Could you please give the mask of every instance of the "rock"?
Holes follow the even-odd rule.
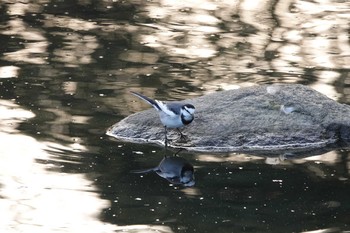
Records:
[[[181,129],[188,136],[188,140],[184,142],[177,142],[178,135],[176,130],[169,130],[168,135],[171,140],[169,147],[182,148],[193,151],[230,152],[228,151],[255,151],[300,149],[321,148],[343,142],[348,143],[350,139],[350,106],[339,103],[306,86],[290,84],[275,84],[250,87],[220,92],[185,101],[184,102],[193,104],[196,108],[195,119],[191,124]],[[164,129],[159,119],[157,111],[151,107],[151,109],[128,116],[108,129],[107,134],[121,140],[139,143],[153,143],[164,145]]]

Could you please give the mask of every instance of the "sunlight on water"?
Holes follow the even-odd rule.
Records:
[[[224,162],[239,163],[241,164],[246,162],[247,163],[254,161],[258,161],[265,160],[266,164],[276,165],[281,164],[288,165],[307,163],[311,161],[314,161],[318,163],[322,163],[332,165],[336,165],[341,159],[341,155],[337,154],[335,151],[331,151],[324,154],[312,156],[304,158],[293,158],[291,161],[291,155],[287,153],[283,154],[282,152],[280,156],[268,157],[265,158],[261,156],[257,156],[241,154],[236,154],[236,153],[223,157],[215,155],[202,154],[198,156],[198,161],[209,162],[213,162],[220,163]]]
[[[2,224],[0,228],[4,232],[88,232],[102,232],[113,227],[103,224],[96,219],[102,209],[108,206],[108,202],[100,199],[97,191],[90,181],[86,180],[82,174],[70,174],[51,172],[47,170],[50,166],[51,156],[44,142],[40,142],[31,137],[22,135],[15,129],[14,125],[5,124],[10,120],[18,122],[34,117],[33,113],[22,109],[17,105],[11,102],[1,101],[1,127],[0,140],[2,143],[0,150],[0,161],[1,208]],[[48,161],[46,165],[36,163],[37,159]]]
[[[2,66],[4,67],[0,67],[0,78],[9,78],[18,77],[18,73],[19,67],[13,66]]]
[[[270,83],[297,83],[306,85],[342,103],[350,103],[350,86],[349,1],[324,0],[275,0],[193,0],[175,1],[171,0],[139,1],[98,0],[60,1],[40,0],[35,1],[4,1],[0,3],[1,18],[0,73],[0,211],[1,217],[0,232],[143,232],[294,232],[323,233],[349,230],[348,189],[350,166],[348,151],[315,152],[301,156],[288,152],[263,156],[243,154],[185,154],[196,170],[196,186],[188,188],[180,187],[155,174],[139,175],[131,174],[130,170],[156,166],[163,157],[161,148],[110,141],[104,134],[107,127],[130,114],[150,107],[130,97],[130,89],[164,101],[186,99],[219,91]],[[294,106],[281,105],[280,113],[290,116],[295,110]],[[278,90],[269,88],[269,94],[277,94]]]
[[[40,232],[44,233],[51,232],[89,232],[93,233],[118,231],[129,232],[160,232],[169,233],[173,232],[169,227],[163,226],[141,225],[118,226],[101,222],[99,216],[104,208],[109,208],[110,202],[100,198],[98,188],[82,174],[73,174],[50,171],[54,168],[59,169],[55,163],[60,162],[71,163],[60,159],[56,159],[54,153],[64,151],[82,151],[87,150],[82,145],[73,144],[69,147],[49,142],[40,142],[32,137],[23,135],[16,128],[18,124],[35,116],[32,112],[23,109],[12,101],[0,100],[0,139],[1,143],[0,152],[0,214],[2,218],[0,231],[8,233],[23,232]],[[47,161],[40,164],[36,161]]]
[[[330,233],[339,232],[339,229],[337,228],[329,228],[325,229],[321,229],[312,231],[304,231],[300,233]]]

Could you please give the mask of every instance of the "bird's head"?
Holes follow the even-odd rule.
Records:
[[[180,177],[180,181],[184,186],[189,187],[194,186],[195,184],[194,169],[192,165],[188,163],[186,163],[182,168]]]
[[[191,104],[186,104],[182,106],[182,110],[183,114],[188,115],[194,116],[193,115],[195,111],[195,107]]]

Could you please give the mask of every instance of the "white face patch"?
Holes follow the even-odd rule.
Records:
[[[189,108],[185,106],[184,105],[184,109],[192,115],[194,114],[195,110],[194,108]]]

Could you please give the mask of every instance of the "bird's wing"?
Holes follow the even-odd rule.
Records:
[[[173,108],[168,107],[172,105],[170,104],[171,105],[163,103],[162,101],[156,100],[155,101],[159,107],[161,111],[170,116],[174,117],[178,114],[176,114],[177,112],[172,109]]]
[[[145,96],[135,92],[131,91],[132,94],[136,96],[150,104],[157,110],[159,111],[162,110],[158,102],[160,101],[156,101]]]
[[[176,115],[180,115],[181,113],[181,108],[182,104],[175,102],[171,102],[173,103],[167,103],[167,108],[171,111],[175,113]]]

